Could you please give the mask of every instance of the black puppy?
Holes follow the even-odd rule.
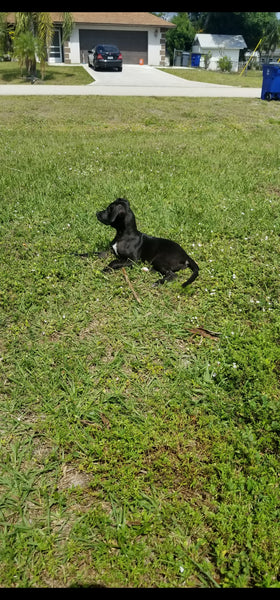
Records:
[[[117,269],[128,266],[132,266],[133,262],[142,261],[146,261],[152,265],[156,271],[160,272],[164,277],[155,283],[157,284],[173,280],[176,276],[175,272],[189,267],[193,272],[189,279],[181,285],[184,287],[193,282],[198,275],[199,268],[193,259],[189,257],[179,244],[170,240],[151,236],[141,233],[137,228],[134,214],[131,209],[128,201],[122,198],[118,198],[104,210],[96,213],[98,220],[105,225],[109,225],[115,228],[117,232],[115,237],[110,244],[117,258],[110,263],[104,270]],[[100,253],[99,256],[104,256],[104,253]]]

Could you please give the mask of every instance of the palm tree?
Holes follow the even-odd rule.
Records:
[[[274,52],[280,40],[280,28],[279,23],[280,22],[277,21],[270,23],[267,28],[261,45],[261,50],[263,50],[269,57],[269,54]]]
[[[0,54],[3,54],[5,50],[5,46],[7,30],[7,22],[6,24],[7,13],[3,12],[1,12],[0,15]]]
[[[54,26],[49,12],[15,12],[15,19],[14,55],[19,59],[21,70],[25,63],[28,74],[32,77],[36,77],[36,55],[40,62],[42,80],[44,78],[45,72],[45,67],[47,60],[47,55],[48,49],[51,44],[54,33]],[[73,22],[71,13],[64,12],[64,16],[62,30],[62,43],[68,38],[72,30]]]
[[[14,38],[14,56],[18,59],[21,72],[21,75],[23,75],[23,67],[25,66],[28,76],[35,75],[36,71],[36,58],[37,48],[36,39],[33,34],[29,31],[23,32],[22,32]]]

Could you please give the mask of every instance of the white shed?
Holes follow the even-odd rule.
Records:
[[[238,72],[239,54],[240,50],[246,48],[247,46],[242,35],[230,35],[208,34],[200,34],[200,33],[195,36],[192,48],[192,53],[196,53],[201,54],[200,66],[204,66],[204,60],[203,55],[207,55],[208,52],[212,53],[208,68],[211,70],[218,70],[218,62],[220,58],[226,56],[232,60],[232,71]]]

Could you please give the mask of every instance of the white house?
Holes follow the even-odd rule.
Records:
[[[196,53],[201,54],[200,66],[204,66],[204,60],[203,55],[207,55],[208,51],[211,55],[211,56],[208,68],[211,70],[218,70],[218,62],[221,57],[227,56],[232,62],[232,72],[238,72],[239,54],[240,50],[246,48],[247,46],[242,35],[229,35],[207,34],[200,34],[200,33],[195,36],[192,48],[192,53]]]
[[[97,43],[108,43],[117,45],[123,56],[124,63],[131,64],[138,64],[140,60],[145,64],[157,66],[164,66],[166,53],[165,44],[165,37],[166,31],[175,25],[148,12],[72,12],[74,26],[68,41],[62,45],[62,32],[63,12],[51,12],[51,16],[55,27],[55,34],[49,52],[49,63],[59,63],[64,62],[69,64],[80,63],[87,63],[88,57],[88,50],[93,48]]]

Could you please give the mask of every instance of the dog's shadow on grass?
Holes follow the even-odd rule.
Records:
[[[104,258],[108,255],[110,251],[108,250],[101,250],[99,251],[92,251],[83,253],[77,252],[70,253],[76,257],[81,258]]]

